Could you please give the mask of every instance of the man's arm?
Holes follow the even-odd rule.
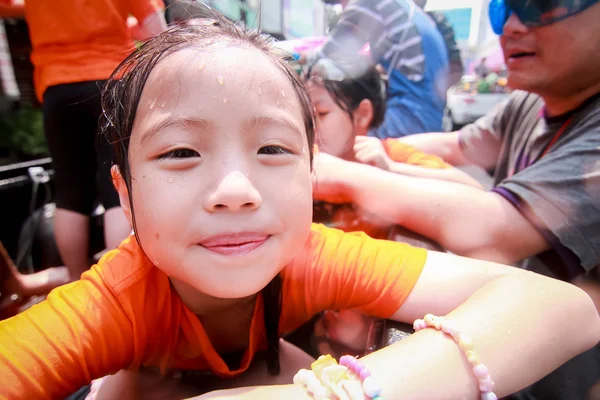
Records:
[[[474,164],[463,155],[459,141],[459,131],[448,133],[425,133],[406,136],[401,139],[395,139],[412,146],[423,152],[440,157],[448,163],[454,166],[458,166]]]
[[[348,162],[320,153],[315,161],[315,177],[314,194],[317,199],[328,200],[335,196],[354,203],[379,216],[438,242],[448,251],[465,256],[507,264],[512,263],[549,249],[550,245],[536,229],[509,201],[497,194],[457,183],[404,176],[388,172],[366,165]]]

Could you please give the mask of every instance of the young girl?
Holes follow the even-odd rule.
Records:
[[[308,71],[308,85],[312,103],[315,109],[319,128],[317,141],[320,151],[350,161],[356,161],[378,167],[392,172],[421,177],[447,180],[479,187],[479,183],[468,175],[446,163],[439,157],[424,153],[397,139],[389,139],[380,140],[374,137],[367,137],[368,133],[382,124],[386,108],[386,85],[376,68],[371,66],[365,58],[358,56],[351,59],[334,62],[328,59],[319,59]]]
[[[81,280],[54,290],[44,302],[0,324],[0,398],[61,398],[95,379],[125,369],[153,366],[165,374],[172,371],[210,371],[223,379],[243,375],[258,352],[266,350],[270,373],[278,373],[278,338],[324,309],[357,309],[371,315],[409,322],[428,313],[445,316],[444,328],[460,341],[460,348],[451,336],[433,327],[423,329],[406,340],[361,359],[363,379],[368,371],[380,384],[380,395],[387,399],[420,398],[479,398],[483,366],[473,370],[462,350],[474,346],[467,359],[486,363],[498,398],[528,385],[594,344],[600,339],[600,319],[589,297],[572,285],[509,267],[413,248],[407,245],[345,233],[311,223],[312,192],[311,168],[314,125],[307,93],[261,35],[246,31],[217,16],[202,25],[175,28],[149,41],[117,69],[105,95],[106,132],[117,154],[114,178],[121,202],[136,233],[84,274]],[[215,391],[202,395],[201,399],[312,399],[304,383]],[[486,374],[484,390],[492,382]],[[428,317],[430,325],[442,322]]]

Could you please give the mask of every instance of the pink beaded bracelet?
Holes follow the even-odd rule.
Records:
[[[374,377],[372,377],[370,371],[356,358],[348,355],[344,355],[339,359],[339,364],[346,367],[358,377],[359,377],[362,383],[364,395],[374,400],[384,400],[380,395],[381,391],[381,387]]]
[[[497,400],[497,395],[493,392],[495,385],[489,374],[489,370],[484,364],[480,362],[479,357],[473,349],[473,343],[470,337],[456,329],[451,322],[443,317],[438,317],[428,313],[424,318],[415,320],[413,327],[415,331],[419,331],[428,327],[443,331],[447,335],[451,336],[465,354],[469,362],[473,366],[472,370],[474,375],[479,381],[479,388],[481,392],[481,400]]]

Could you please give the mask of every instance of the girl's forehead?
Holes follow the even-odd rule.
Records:
[[[170,85],[170,91],[188,88],[192,90],[204,92],[235,86],[237,90],[250,89],[257,86],[261,87],[261,93],[271,89],[288,91],[291,96],[293,89],[291,81],[275,63],[274,59],[258,50],[253,48],[235,46],[223,44],[218,44],[202,49],[191,47],[180,50],[160,61],[148,79],[147,86],[155,86],[160,90],[166,85]]]
[[[290,77],[286,75],[273,59],[256,49],[221,45],[205,49],[191,48],[183,49],[172,54],[159,62],[149,76],[140,98],[132,133],[134,141],[138,132],[146,130],[168,116],[182,116],[198,119],[211,119],[218,123],[227,124],[242,117],[257,118],[276,114],[295,121],[297,125],[303,126],[303,111]]]

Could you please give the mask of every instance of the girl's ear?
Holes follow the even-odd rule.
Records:
[[[131,226],[133,226],[131,211],[131,205],[129,199],[129,195],[127,186],[123,177],[117,165],[113,165],[111,169],[111,174],[114,186],[118,193],[120,201],[121,206]]]
[[[355,130],[357,136],[363,135],[367,134],[370,128],[371,124],[373,118],[374,110],[372,102],[368,99],[363,99],[353,113]]]

